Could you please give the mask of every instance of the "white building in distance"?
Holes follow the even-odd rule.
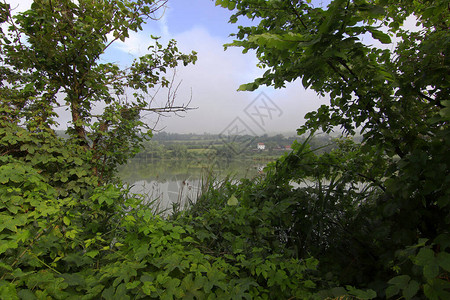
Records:
[[[258,143],[257,146],[257,150],[265,150],[266,148],[265,144],[263,143]]]

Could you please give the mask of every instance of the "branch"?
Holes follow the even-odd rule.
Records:
[[[341,70],[338,70],[336,66],[335,66],[328,60],[327,59],[327,64],[332,68],[334,72],[340,76],[344,82],[348,84],[349,82],[348,83],[348,78],[344,77],[346,76],[339,71]]]
[[[166,4],[169,1],[167,0],[162,0],[160,5],[156,4],[156,8],[155,8],[147,15],[150,19],[154,20],[158,20],[162,19],[163,15],[165,14]],[[152,14],[153,14],[160,9],[163,8],[164,6],[164,11],[161,17],[153,17],[149,15]]]
[[[173,106],[167,107],[149,108],[143,108],[140,110],[144,111],[153,112],[160,114],[165,113],[170,113],[183,112],[185,111],[197,109],[197,107],[188,107],[187,105],[185,106]]]
[[[439,100],[435,99],[432,98],[424,94],[419,90],[418,93],[419,96],[433,103],[435,103],[435,105],[441,108],[445,108],[444,107]]]
[[[165,113],[174,113],[178,116],[177,112],[185,112],[189,110],[197,109],[197,107],[189,107],[192,100],[192,89],[189,101],[185,104],[174,106],[175,100],[176,99],[178,90],[181,85],[182,81],[178,82],[178,83],[174,88],[174,84],[176,75],[176,70],[175,68],[168,87],[167,100],[164,107],[157,107],[153,108],[149,107],[140,109],[143,111],[154,112],[162,116]],[[150,105],[154,101],[160,89],[159,87],[158,89],[152,97],[151,96]]]
[[[354,174],[367,180],[371,182],[381,189],[384,192],[386,192],[386,188],[376,179],[363,174],[358,172],[354,172]],[[315,163],[311,163],[301,164],[304,165],[310,165],[314,166],[317,165],[322,165],[332,167],[334,167],[343,171],[348,172],[348,171],[352,172],[351,170],[343,166],[338,165],[329,163],[321,162],[317,162]]]
[[[292,10],[296,16],[297,18],[301,23],[306,30],[307,28],[307,27],[303,21],[301,17],[293,5],[291,1],[289,1],[289,4]]]
[[[351,75],[358,81],[359,81],[359,79],[357,75],[352,71],[345,61],[346,60],[340,59],[342,58],[337,58],[337,61],[348,70]]]

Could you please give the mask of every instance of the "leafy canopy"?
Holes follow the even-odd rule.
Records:
[[[170,80],[166,74],[180,63],[184,65],[196,62],[196,53],[184,54],[179,52],[173,39],[165,48],[160,44],[157,37],[153,37],[155,44],[148,46],[149,53],[134,60],[129,67],[123,68],[115,63],[104,63],[100,58],[114,42],[126,40],[131,32],[138,32],[148,20],[156,20],[166,1],[143,0],[135,1],[80,1],[60,0],[56,1],[36,0],[28,11],[12,17],[9,5],[5,3],[1,4],[1,22],[8,24],[8,29],[0,33],[1,84],[0,93],[2,104],[8,107],[11,120],[21,120],[31,132],[55,125],[56,109],[63,101],[71,116],[68,132],[71,138],[76,140],[90,152],[90,160],[96,173],[105,178],[111,175],[117,165],[123,163],[137,152],[143,139],[151,133],[146,124],[140,120],[140,113],[144,110],[155,111],[150,106],[151,98],[149,93],[157,86],[170,87]],[[170,111],[173,102],[168,101],[168,106],[161,109]],[[127,101],[128,94],[133,94],[133,100]],[[100,115],[93,113],[102,107]]]
[[[334,273],[340,284],[374,289],[378,297],[401,295],[407,299],[425,296],[432,299],[445,299],[450,297],[448,279],[450,173],[449,90],[449,30],[450,23],[448,1],[332,0],[327,6],[308,1],[217,0],[216,4],[233,11],[230,22],[237,22],[242,16],[253,20],[252,26],[240,26],[233,42],[224,46],[242,47],[244,52],[254,49],[265,74],[249,83],[243,85],[238,89],[252,91],[263,85],[281,88],[287,83],[301,78],[302,85],[330,98],[330,103],[306,115],[307,121],[297,132],[321,130],[328,132],[340,127],[346,134],[363,133],[362,145],[342,144],[338,152],[315,157],[306,145],[294,145],[293,152],[275,163],[269,170],[267,181],[254,193],[269,202],[284,204],[293,223],[279,227],[287,230],[282,236],[300,256],[308,253],[320,259],[320,266],[324,278]],[[416,20],[416,30],[412,31],[402,26],[408,16]],[[313,177],[312,188],[300,186]],[[301,185],[294,188],[293,181]],[[290,204],[287,199],[297,199]]]
[[[285,83],[301,78],[303,85],[330,97],[331,105],[308,115],[309,120],[301,131],[320,127],[325,131],[330,131],[335,126],[340,126],[349,133],[354,133],[357,127],[363,131],[367,140],[390,145],[389,149],[401,156],[411,149],[411,142],[417,135],[438,129],[443,124],[426,122],[443,108],[449,92],[448,61],[445,54],[448,50],[448,9],[446,1],[427,1],[423,4],[416,1],[333,1],[325,8],[306,1],[232,1],[215,1],[219,5],[235,10],[235,14],[230,18],[230,22],[237,22],[239,17],[244,16],[254,20],[255,26],[240,26],[233,43],[225,45],[242,47],[244,52],[255,48],[260,66],[267,69],[263,76],[250,83],[241,86],[239,90],[253,90],[262,85],[272,85],[277,88],[283,87]],[[417,33],[401,27],[407,16],[414,16],[420,29]],[[398,42],[392,52],[389,45],[383,48],[381,44],[389,44],[394,37]],[[362,42],[370,37],[374,39],[373,43]]]

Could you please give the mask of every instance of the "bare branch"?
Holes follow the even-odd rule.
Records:
[[[150,104],[148,108],[144,108],[141,110],[145,111],[154,112],[160,114],[170,113],[174,113],[178,115],[177,113],[181,112],[185,112],[189,110],[197,109],[197,107],[189,107],[192,100],[192,89],[191,93],[188,103],[175,106],[174,104],[177,97],[177,93],[181,85],[182,81],[178,82],[174,88],[176,73],[176,69],[174,69],[173,74],[168,87],[166,104],[162,107],[150,107],[151,103],[155,100],[157,94],[161,88],[160,86],[155,93],[151,98]]]
[[[197,109],[197,107],[181,106],[164,106],[166,107],[147,108],[140,109],[143,111],[154,112],[159,114],[168,113],[185,112],[185,111]]]

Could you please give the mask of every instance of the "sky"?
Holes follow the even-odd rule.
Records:
[[[144,31],[133,35],[124,43],[118,43],[115,47],[115,55],[133,57],[144,54],[149,43],[151,34],[161,36],[163,41],[174,38],[178,43],[179,49],[185,52],[198,51],[198,60],[195,65],[177,68],[177,80],[182,82],[178,94],[178,103],[186,103],[192,95],[191,107],[198,107],[181,116],[174,116],[160,119],[156,128],[167,132],[194,133],[222,133],[237,128],[242,133],[268,134],[281,133],[293,133],[305,122],[304,115],[308,112],[315,110],[323,104],[329,104],[329,97],[320,97],[313,91],[304,89],[300,80],[286,84],[286,88],[278,89],[264,87],[252,92],[237,92],[238,87],[242,84],[251,82],[265,72],[256,66],[258,61],[254,53],[242,54],[242,49],[232,47],[224,51],[223,45],[234,40],[228,35],[237,32],[237,24],[228,23],[231,12],[221,7],[216,7],[213,0],[169,0],[167,8],[159,21],[151,22],[144,27]],[[368,35],[363,37],[363,42],[383,48],[393,49],[393,45],[382,45]],[[416,20],[412,19],[406,22],[406,27],[413,28]],[[316,5],[327,5],[328,0],[316,0]]]
[[[198,53],[198,60],[195,65],[176,68],[176,82],[182,81],[177,95],[179,104],[187,103],[192,96],[191,106],[198,108],[180,116],[173,115],[159,119],[156,129],[170,132],[191,133],[221,133],[237,125],[242,133],[247,132],[256,134],[294,132],[304,122],[303,115],[328,101],[321,99],[312,91],[305,91],[299,81],[289,85],[286,89],[261,88],[253,92],[237,92],[239,85],[253,81],[264,72],[256,66],[258,62],[254,53],[243,54],[240,48],[229,48],[225,52],[223,45],[234,40],[228,36],[236,31],[237,25],[228,23],[231,12],[221,7],[216,7],[213,0],[169,0],[167,8],[159,21],[151,22],[144,27],[144,31],[134,34],[124,43],[117,43],[115,50],[120,49],[122,55],[133,57],[144,54],[149,43],[151,34],[161,36],[163,41],[175,39],[180,50],[187,53],[193,50]],[[165,99],[162,93],[160,98]]]
[[[181,66],[176,69],[176,83],[182,82],[177,92],[176,104],[185,104],[191,101],[189,106],[197,108],[178,115],[168,115],[158,119],[156,115],[144,115],[145,122],[159,131],[185,133],[221,133],[232,130],[242,133],[257,134],[294,133],[304,122],[303,116],[308,112],[317,108],[322,104],[327,103],[327,99],[318,97],[313,91],[306,91],[301,85],[300,81],[288,84],[285,89],[261,88],[252,92],[238,92],[239,85],[252,81],[264,72],[256,66],[257,60],[254,53],[243,54],[241,49],[232,47],[225,51],[223,45],[233,40],[229,35],[237,31],[237,25],[228,23],[231,12],[221,7],[216,7],[213,0],[169,0],[165,11],[160,14],[161,18],[157,21],[150,20],[139,33],[132,33],[124,43],[120,42],[115,43],[102,58],[103,61],[112,61],[124,67],[130,64],[133,58],[146,54],[151,41],[150,35],[161,36],[161,40],[164,44],[170,39],[176,39],[179,50],[188,53],[195,50],[198,54],[198,60],[195,65]],[[30,7],[31,0],[7,0],[16,11],[23,11]],[[57,112],[61,115],[58,120],[61,129],[66,126],[69,115],[65,108],[60,108]],[[157,101],[151,106],[159,106],[167,98],[163,90],[157,94]]]
[[[195,65],[181,66],[176,69],[175,84],[181,83],[176,96],[175,106],[190,103],[190,107],[197,108],[184,113],[159,118],[154,114],[143,115],[145,122],[158,131],[186,133],[223,133],[260,134],[292,133],[304,123],[304,116],[307,112],[317,109],[320,105],[329,103],[329,98],[320,97],[313,91],[303,89],[300,80],[286,84],[286,88],[276,89],[269,87],[262,87],[252,92],[237,92],[238,87],[242,84],[251,82],[265,72],[256,66],[258,62],[253,52],[242,54],[242,49],[231,47],[225,52],[223,45],[234,40],[228,35],[237,32],[237,24],[228,23],[231,12],[221,7],[216,7],[213,0],[169,0],[166,9],[159,12],[160,19],[156,21],[150,20],[143,28],[143,32],[131,33],[129,38],[123,42],[115,42],[102,57],[100,62],[114,62],[125,68],[136,58],[147,53],[148,46],[152,43],[151,36],[161,36],[161,41],[164,45],[171,39],[175,39],[180,51],[185,53],[198,52],[198,60]],[[25,10],[30,7],[32,0],[6,0],[16,12]],[[58,109],[60,128],[65,128],[69,119],[69,112],[64,107]],[[163,105],[167,97],[163,89],[157,95],[151,106],[156,107]],[[415,19],[411,17],[404,25],[409,29],[414,29]],[[366,43],[377,44],[369,37],[365,37]],[[390,48],[394,45],[383,45]]]

